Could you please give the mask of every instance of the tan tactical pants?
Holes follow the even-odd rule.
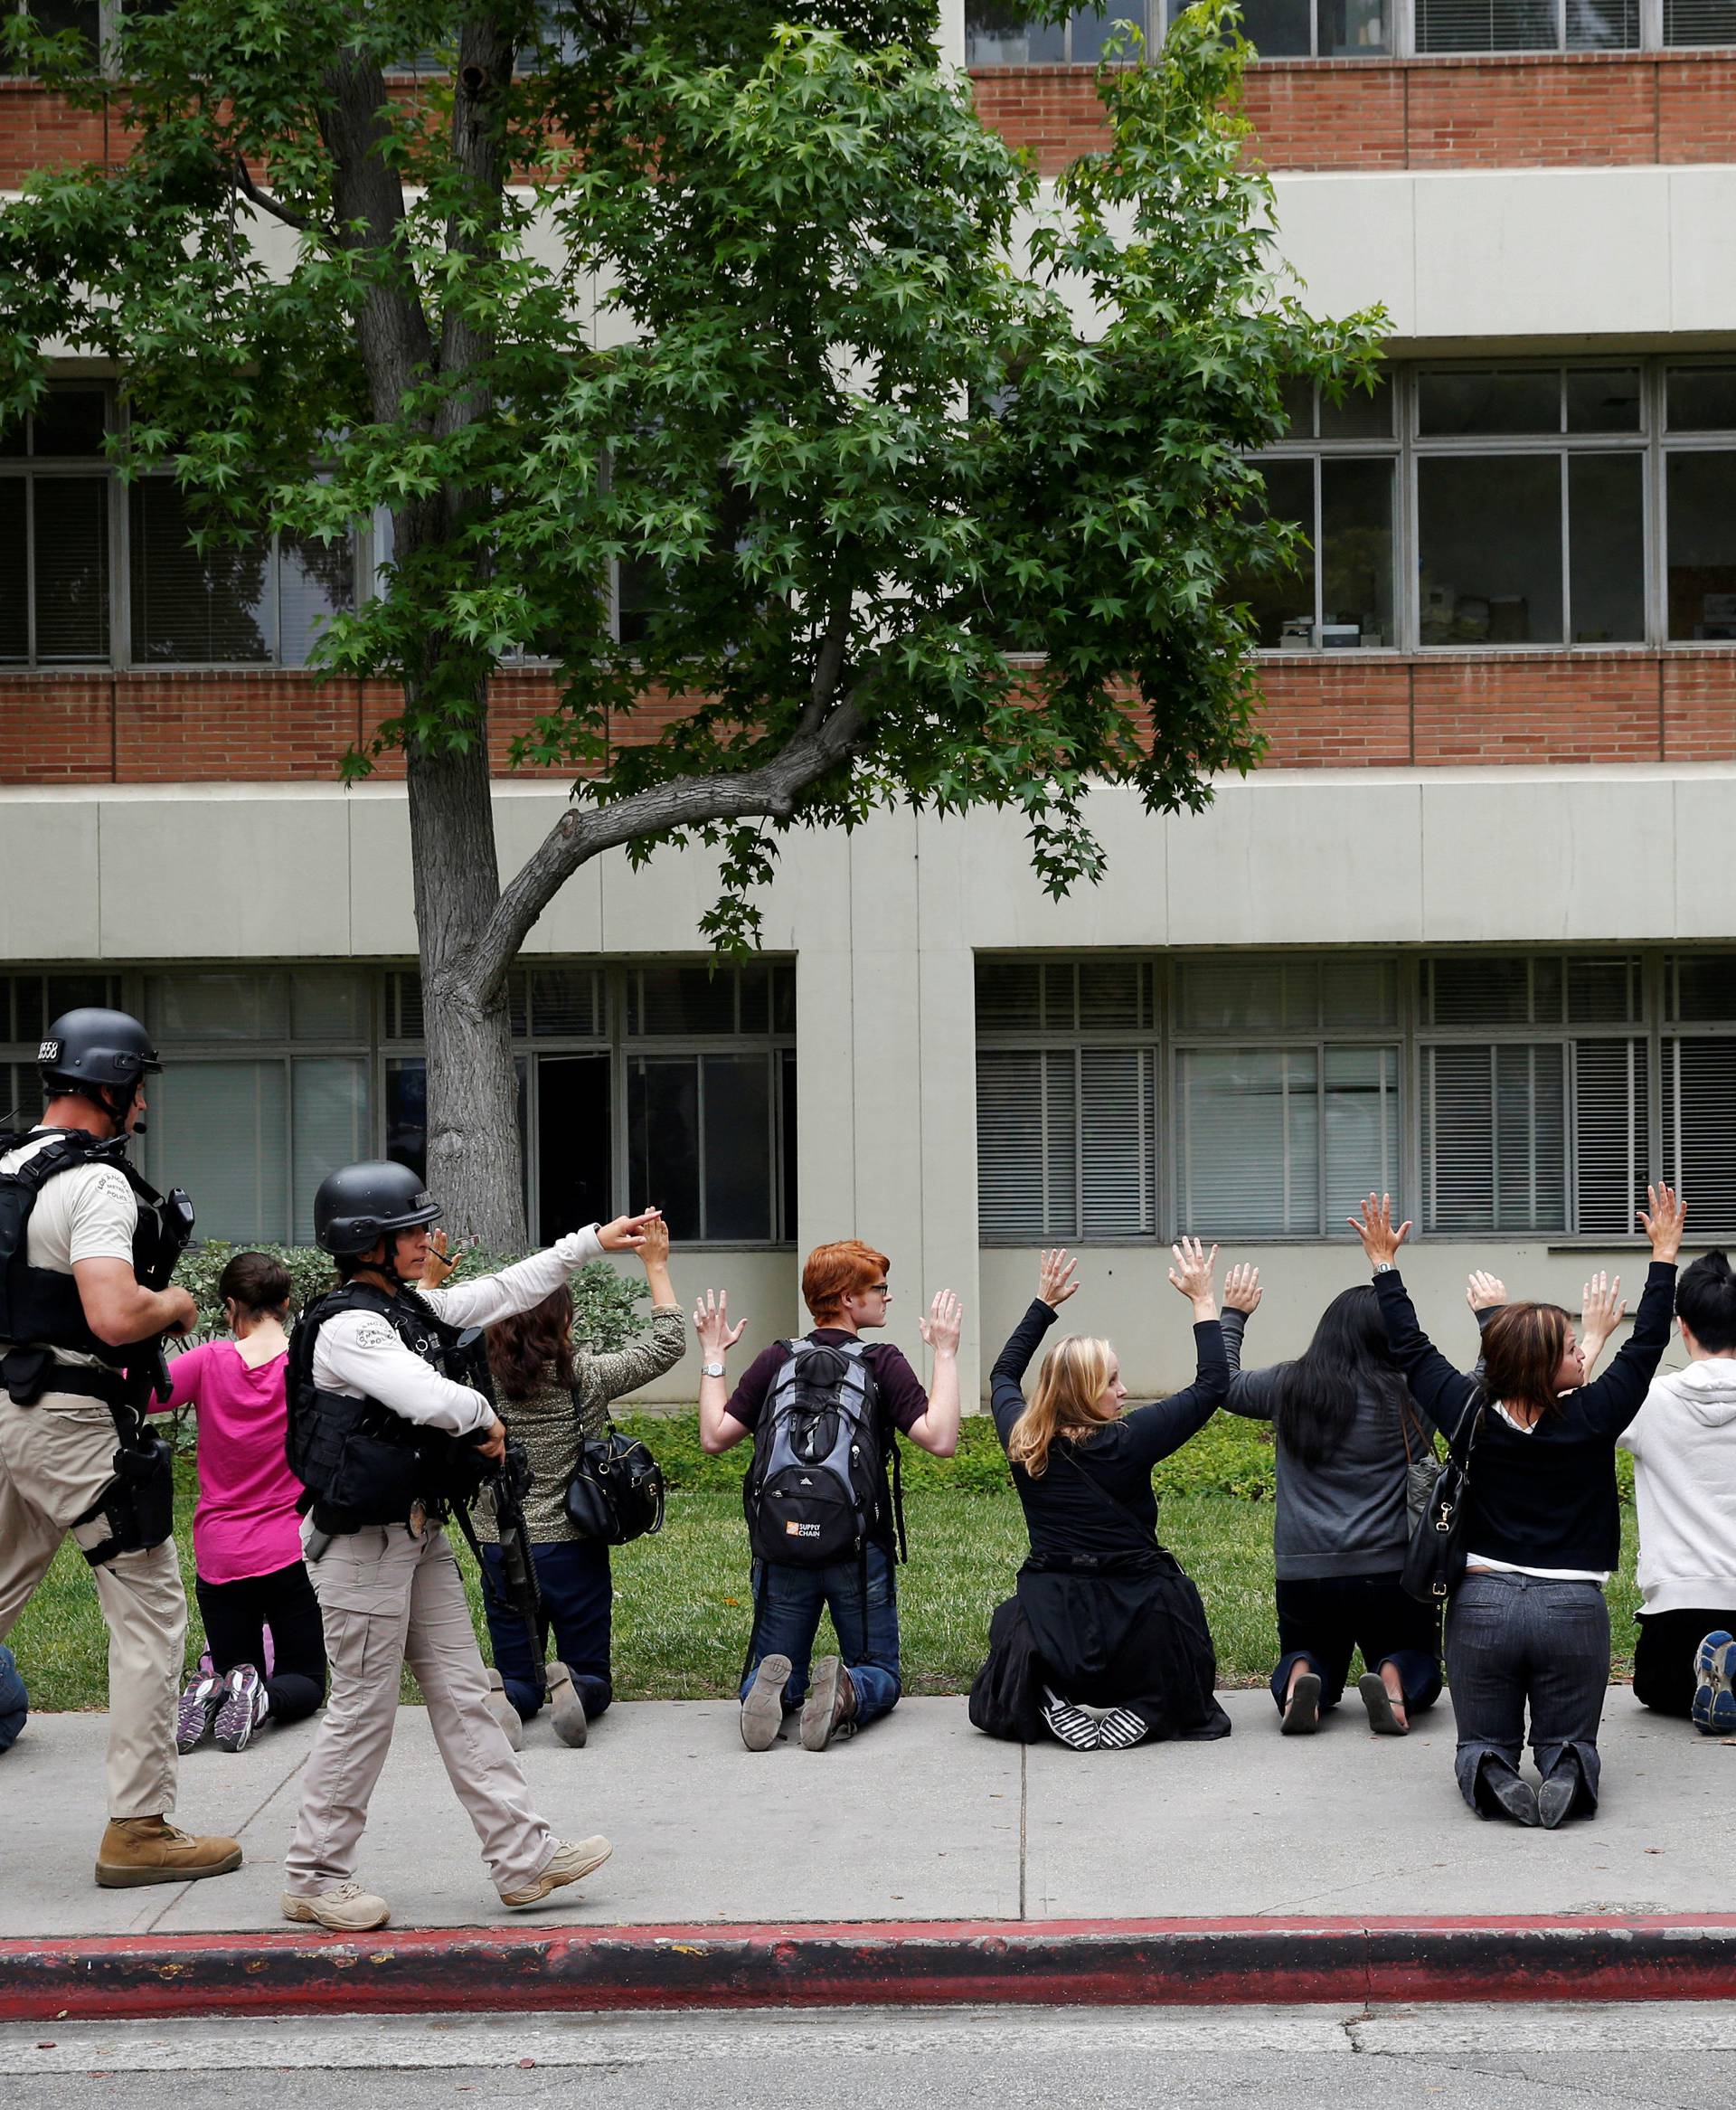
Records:
[[[175,1717],[188,1611],[174,1539],[149,1551],[122,1554],[90,1571],[108,1632],[109,1727],[107,1763],[108,1815],[116,1820],[173,1814],[176,1790]],[[0,1641],[5,1639],[46,1572],[76,1518],[113,1481],[117,1434],[112,1415],[99,1400],[48,1393],[34,1406],[20,1407],[0,1390]],[[81,1547],[94,1547],[108,1535],[101,1518],[72,1531]]]
[[[331,1675],[330,1697],[304,1770],[300,1807],[285,1865],[286,1888],[299,1895],[316,1895],[352,1878],[371,1795],[386,1757],[398,1714],[401,1666],[407,1661],[421,1689],[448,1778],[476,1831],[490,1876],[502,1895],[528,1888],[552,1859],[558,1841],[531,1806],[522,1768],[488,1703],[486,1677],[455,1558],[440,1528],[430,1524],[420,1539],[399,1525],[339,1536],[309,1571],[320,1603]]]

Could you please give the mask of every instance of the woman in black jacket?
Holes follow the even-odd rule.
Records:
[[[1039,1293],[993,1367],[992,1409],[1025,1516],[1031,1546],[1014,1596],[997,1608],[990,1626],[990,1656],[972,1686],[969,1718],[986,1734],[1030,1744],[1048,1733],[1073,1749],[1124,1748],[1145,1740],[1212,1740],[1230,1733],[1231,1722],[1213,1697],[1216,1656],[1197,1589],[1156,1538],[1157,1507],[1150,1472],[1208,1421],[1229,1385],[1212,1278],[1217,1252],[1184,1239],[1173,1251],[1169,1282],[1194,1304],[1197,1374],[1192,1387],[1123,1415],[1125,1391],[1114,1349],[1106,1340],[1068,1336],[1050,1349],[1028,1406],[1020,1384],[1037,1345],[1077,1286],[1072,1260],[1059,1251],[1043,1254]]]
[[[1417,1408],[1392,1354],[1373,1289],[1362,1285],[1344,1291],[1327,1305],[1302,1357],[1254,1372],[1240,1369],[1245,1316],[1226,1299],[1223,1334],[1231,1378],[1226,1411],[1272,1424],[1276,1441],[1275,1588],[1279,1657],[1270,1685],[1285,1736],[1312,1734],[1343,1694],[1354,1650],[1360,1648],[1366,1667],[1358,1690],[1376,1734],[1404,1735],[1413,1716],[1432,1705],[1441,1690],[1437,1614],[1404,1592],[1400,1582],[1408,1547],[1407,1467],[1433,1457],[1434,1428]],[[1250,1317],[1260,1300],[1257,1270],[1242,1304]]]
[[[1468,1460],[1460,1538],[1466,1570],[1449,1602],[1446,1659],[1458,1726],[1457,1775],[1465,1800],[1486,1818],[1503,1812],[1521,1823],[1553,1829],[1571,1814],[1593,1814],[1600,1780],[1597,1735],[1609,1670],[1609,1627],[1602,1587],[1619,1559],[1619,1513],[1615,1469],[1615,1441],[1638,1411],[1668,1338],[1684,1208],[1668,1186],[1656,1187],[1639,1215],[1654,1254],[1632,1333],[1604,1376],[1590,1384],[1569,1315],[1557,1305],[1514,1302],[1495,1312],[1482,1335],[1483,1381],[1457,1371],[1424,1336],[1394,1262],[1410,1224],[1393,1228],[1388,1197],[1369,1197],[1354,1223],[1369,1257],[1392,1350],[1420,1405]],[[1537,1790],[1517,1774],[1528,1704]]]

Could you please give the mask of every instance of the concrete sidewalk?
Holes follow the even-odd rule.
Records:
[[[1353,1694],[1313,1739],[1282,1739],[1264,1692],[1224,1693],[1235,1734],[1222,1743],[1087,1755],[995,1743],[969,1728],[962,1698],[910,1699],[863,1736],[815,1755],[790,1743],[747,1754],[729,1702],[618,1704],[595,1728],[587,1749],[567,1750],[542,1719],[527,1728],[524,1764],[537,1805],[562,1835],[606,1831],[617,1850],[605,1869],[535,1915],[535,1921],[599,1925],[1362,1916],[1706,1914],[1733,1909],[1729,1844],[1736,1748],[1649,1714],[1614,1687],[1604,1717],[1605,1798],[1598,1819],[1548,1833],[1477,1820],[1460,1802],[1452,1777],[1453,1723],[1447,1698],[1405,1739],[1374,1738]],[[248,1853],[241,1872],[196,1885],[104,1892],[90,1879],[101,1821],[103,1717],[38,1716],[0,1765],[6,1838],[0,1938],[278,1927],[281,1866],[312,1724],[269,1732],[240,1755],[205,1747],[183,1763],[180,1821],[189,1828],[235,1832]],[[420,1709],[405,1708],[373,1809],[358,1875],[390,1899],[396,1929],[527,1923],[497,1905]]]

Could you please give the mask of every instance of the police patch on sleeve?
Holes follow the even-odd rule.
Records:
[[[365,1317],[356,1329],[355,1338],[356,1346],[368,1349],[389,1348],[398,1344],[397,1337],[391,1328],[377,1319]]]

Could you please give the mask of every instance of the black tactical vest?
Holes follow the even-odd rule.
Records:
[[[157,1290],[165,1286],[191,1227],[191,1213],[183,1196],[163,1197],[143,1178],[126,1156],[127,1138],[99,1140],[82,1131],[34,1130],[20,1135],[0,1131],[0,1157],[8,1154],[43,1132],[55,1138],[16,1169],[0,1172],[0,1342],[76,1350],[123,1367],[131,1351],[103,1343],[89,1327],[73,1275],[28,1264],[28,1224],[39,1195],[50,1179],[82,1165],[111,1165],[125,1176],[138,1205],[132,1261],[138,1282]],[[185,1210],[184,1230],[178,1212]]]
[[[474,1446],[442,1431],[410,1421],[380,1401],[323,1390],[313,1379],[314,1351],[322,1324],[343,1312],[363,1310],[382,1318],[409,1351],[448,1377],[492,1396],[479,1332],[447,1326],[410,1290],[392,1296],[368,1282],[350,1282],[307,1304],[295,1328],[288,1350],[287,1462],[307,1491],[303,1509],[312,1510],[316,1528],[337,1535],[373,1526],[407,1522],[418,1503],[429,1514],[441,1515],[456,1501],[472,1500],[482,1481],[482,1462]]]

